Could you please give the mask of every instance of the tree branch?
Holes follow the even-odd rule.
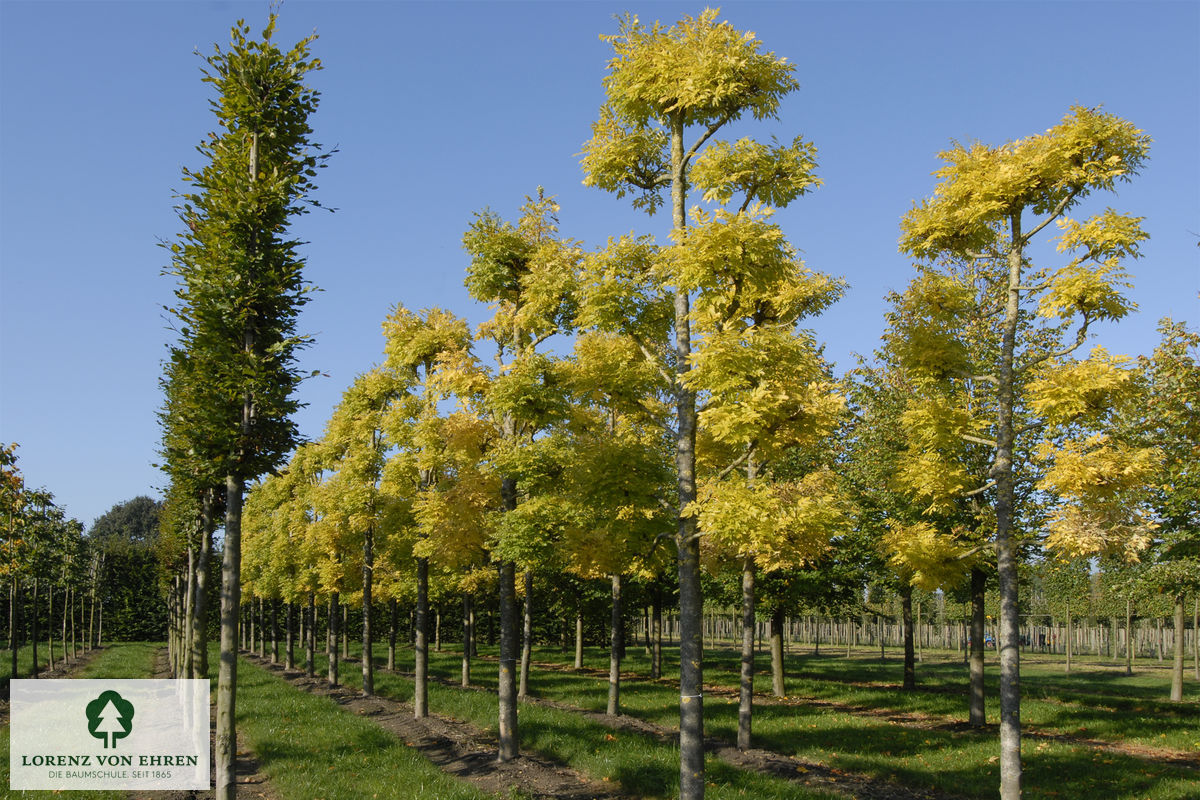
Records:
[[[967,380],[987,382],[997,386],[999,385],[999,381],[995,376],[988,374],[971,374],[964,371],[957,371],[956,374],[960,377]]]
[[[1069,192],[1063,199],[1053,210],[1049,216],[1027,233],[1021,235],[1020,245],[1023,246],[1050,223],[1059,217],[1079,194],[1083,188],[1076,188]]]
[[[728,465],[716,476],[715,480],[718,481],[722,480],[735,470],[742,466],[757,451],[757,441],[751,443],[744,453]]]
[[[727,113],[719,120],[707,126],[705,133],[698,139],[683,157],[682,162],[685,165],[689,163],[691,159],[711,136],[725,124],[730,121],[731,116]]]
[[[1022,435],[1046,426],[1045,421],[1040,421],[1038,422],[1030,423],[1015,430],[1014,432],[1014,436]]]
[[[991,480],[982,486],[976,489],[970,491],[963,494],[963,497],[973,497],[983,493],[996,485],[996,480]]]
[[[661,359],[648,348],[639,336],[632,334],[628,334],[650,364],[654,367],[669,386],[673,385],[675,381],[675,376],[667,371]]]
[[[982,445],[994,448],[998,447],[998,444],[994,441],[989,440],[967,434],[960,434],[960,438],[965,441]]]
[[[1020,370],[1022,372],[1038,365],[1048,360],[1061,358],[1071,354],[1085,343],[1089,327],[1091,321],[1086,311],[1082,313],[1083,320],[1076,334],[1076,338],[1073,344],[1066,348],[1060,351],[1043,355],[1039,357],[1021,365]]]

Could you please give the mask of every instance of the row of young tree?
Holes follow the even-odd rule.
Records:
[[[448,310],[396,308],[384,322],[384,360],[348,387],[321,440],[296,446],[297,314],[308,297],[290,221],[311,207],[312,178],[327,156],[311,141],[308,120],[318,101],[303,77],[318,66],[306,40],[284,52],[271,41],[274,17],[258,42],[239,21],[230,45],[207,59],[219,127],[198,148],[207,160],[178,206],[186,229],[171,246],[180,335],[166,366],[163,453],[170,482],[163,527],[182,543],[188,569],[175,594],[184,621],[205,619],[213,531],[224,514],[216,797],[233,797],[233,726],[241,591],[313,607],[320,595],[334,630],[344,601],[361,607],[364,653],[376,637],[375,600],[413,601],[417,684],[415,714],[427,714],[430,585],[471,598],[494,582],[499,615],[499,758],[518,756],[516,702],[519,649],[517,574],[528,590],[537,571],[609,580],[615,622],[626,580],[653,581],[676,601],[679,626],[681,798],[704,796],[702,573],[736,573],[743,613],[742,711],[737,743],[750,746],[754,619],[768,598],[814,583],[854,596],[865,564],[882,559],[899,594],[968,583],[980,626],[986,576],[996,573],[1000,599],[1001,796],[1020,796],[1018,565],[1040,558],[1136,560],[1175,599],[1176,625],[1196,575],[1196,337],[1179,324],[1164,321],[1162,346],[1136,364],[1098,349],[1079,357],[1093,326],[1131,313],[1124,267],[1146,237],[1137,219],[1111,210],[1074,220],[1086,199],[1134,176],[1147,157],[1150,138],[1126,121],[1097,109],[1075,108],[1047,132],[1000,146],[957,146],[945,153],[934,193],[902,219],[901,250],[918,262],[910,287],[893,296],[883,346],[838,382],[807,322],[844,293],[843,281],[807,268],[773,216],[818,185],[815,146],[798,137],[784,144],[718,137],[744,119],[769,120],[797,84],[792,65],[707,11],[670,27],[622,19],[604,81],[606,100],[581,155],[585,181],[651,212],[670,207],[669,238],[627,235],[590,250],[558,233],[556,204],[539,189],[513,222],[484,210],[466,230],[467,289],[495,313],[475,330]],[[184,671],[205,675],[204,624],[192,624],[181,639]],[[971,720],[982,721],[982,656],[972,659]],[[373,692],[373,659],[363,658],[363,691]],[[1053,224],[1060,256],[1045,255]],[[246,483],[269,472],[244,503]],[[620,649],[613,623],[613,671]],[[688,211],[693,188],[704,203]]]
[[[87,533],[79,521],[68,517],[48,490],[27,488],[19,467],[16,443],[0,448],[0,570],[7,593],[7,612],[2,623],[7,636],[9,669],[3,687],[3,697],[8,698],[8,680],[15,677],[40,677],[43,661],[48,671],[107,640],[157,640],[164,635],[166,615],[159,599],[159,554],[155,546],[158,528],[157,503],[145,496],[120,504],[94,521]],[[31,651],[28,674],[18,668],[19,650],[28,645]]]

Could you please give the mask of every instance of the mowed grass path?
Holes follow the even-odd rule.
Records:
[[[567,765],[599,781],[616,783],[625,793],[648,798],[668,798],[678,796],[679,762],[678,745],[663,743],[656,737],[629,732],[616,732],[573,712],[535,704],[521,704],[518,711],[520,743],[523,751],[535,751]],[[745,772],[712,758],[708,759],[706,800],[729,800],[751,798],[766,800],[813,800],[844,797],[771,776]],[[495,735],[497,710],[495,669],[480,661],[476,689],[465,690],[431,681],[429,693],[431,712],[471,723],[485,732]],[[375,672],[376,695],[410,704],[413,693],[412,679],[380,669]],[[360,650],[352,650],[355,660],[341,664],[340,677],[343,686],[361,688],[361,662],[356,659]],[[447,675],[452,656],[443,652],[432,659],[439,672]],[[326,675],[327,661],[325,655],[318,655],[315,663],[317,675]],[[513,797],[523,797],[514,786]],[[407,668],[400,662],[398,670]]]
[[[70,678],[96,678],[131,679],[148,678],[152,676],[155,657],[160,645],[152,643],[117,643],[107,645],[81,668],[71,673]],[[61,798],[64,793],[55,791],[9,791],[9,753],[10,731],[6,723],[0,731],[0,785],[8,796],[24,798]],[[81,797],[85,796],[92,800],[127,800],[127,793],[119,791],[93,791],[75,794]]]
[[[899,661],[804,654],[789,659],[789,703],[756,706],[755,745],[838,769],[920,788],[933,788],[969,797],[994,797],[998,780],[995,732],[980,734],[936,724],[962,720],[964,671],[959,663],[930,661],[918,667],[924,690],[906,693],[891,686],[899,678]],[[243,660],[239,676],[239,728],[242,747],[253,750],[276,790],[287,800],[389,797],[475,800],[487,796],[440,771],[401,741],[327,699],[299,690],[270,672]],[[1067,676],[1058,666],[1033,663],[1024,670],[1025,723],[1069,735],[1134,742],[1190,753],[1200,751],[1200,717],[1194,703],[1183,706],[1158,701],[1165,677],[1157,672],[1127,677],[1084,667]],[[598,779],[615,782],[626,792],[646,797],[672,797],[677,793],[678,749],[651,737],[607,728],[574,712],[524,703],[520,708],[522,747],[544,753]],[[1023,741],[1026,798],[1096,797],[1165,800],[1200,797],[1200,772],[1070,743],[1028,737]],[[431,710],[495,731],[495,663],[477,661],[474,672],[475,692],[439,684],[431,686]],[[812,798],[829,796],[790,781],[743,771],[709,758],[709,798]],[[603,711],[607,687],[604,677],[569,670],[533,669],[531,694],[584,709]],[[678,696],[671,682],[629,678],[623,683],[622,711],[668,729],[677,723]],[[113,645],[99,654],[77,677],[149,677],[158,644]],[[708,734],[732,740],[736,726],[736,701],[711,693],[705,705]],[[710,648],[707,654],[706,683],[733,688],[736,684],[737,653]],[[403,702],[412,699],[411,679],[378,670],[377,693]],[[449,649],[432,655],[432,674],[454,684],[459,678],[460,655]],[[928,718],[932,727],[902,726],[865,710],[902,712]],[[642,648],[630,647],[625,666],[630,673],[649,673]],[[568,665],[570,656],[555,649],[538,649],[534,659]],[[343,683],[357,687],[361,666],[353,660],[342,665]],[[587,666],[606,668],[606,652],[595,648],[587,651]],[[412,652],[402,650],[399,670],[412,669]],[[678,669],[669,650],[665,667],[668,677]],[[124,797],[119,793],[96,793],[103,800]],[[50,792],[28,792],[19,796],[50,797]],[[0,736],[7,752],[7,728]]]
[[[917,668],[922,690],[906,693],[895,687],[902,667],[897,657],[881,663],[876,655],[846,659],[842,653],[791,655],[788,662],[788,703],[761,702],[755,708],[754,745],[830,767],[923,788],[939,789],[968,797],[994,797],[999,781],[996,728],[979,733],[952,724],[964,720],[966,672],[958,659],[928,660]],[[1194,701],[1180,705],[1164,702],[1166,676],[1159,670],[1130,677],[1080,666],[1067,676],[1061,666],[1035,663],[1023,667],[1023,726],[1040,732],[1172,750],[1184,754],[1200,753],[1200,713]],[[1121,799],[1181,800],[1200,797],[1200,771],[1075,743],[1028,736],[1023,738],[1024,784],[1027,798],[1098,797]],[[533,695],[591,711],[605,710],[607,677],[534,667],[529,688]],[[622,681],[622,711],[668,729],[677,727],[678,692],[671,682],[632,678]],[[431,709],[495,727],[494,697],[483,703],[458,697],[475,694],[440,685],[432,689]],[[614,756],[608,767],[612,779],[631,779],[628,786],[650,796],[670,795],[674,785],[670,769],[647,764],[636,777],[629,774],[631,762]],[[705,704],[707,734],[731,741],[736,737],[737,700],[710,694]],[[730,650],[711,649],[706,652],[706,684],[736,688],[738,655]],[[565,754],[569,746],[553,740],[538,746],[544,708],[525,704],[521,709],[523,745]],[[432,655],[431,674],[451,683],[458,682],[461,654],[448,649]],[[630,647],[623,667],[630,673],[649,675],[649,663],[641,647]],[[476,662],[473,684],[494,691],[497,673],[493,663]],[[555,648],[538,648],[533,659],[569,666],[571,655]],[[380,689],[407,699],[411,684],[386,675]],[[997,688],[993,665],[988,665],[989,721],[995,722]],[[898,724],[885,718],[889,711],[919,716],[929,723],[919,726]],[[607,670],[607,652],[589,648],[584,665]],[[576,755],[572,765],[593,774],[605,775],[603,758],[588,767]],[[343,675],[349,685],[357,685],[359,663],[343,664]],[[759,691],[770,690],[765,654],[759,663]],[[676,651],[666,651],[664,674],[677,675]],[[412,669],[412,653],[404,650],[397,669]],[[616,749],[610,741],[593,748],[600,753]],[[553,730],[562,728],[557,718],[543,720]],[[494,648],[482,647],[481,654],[495,656]],[[1190,697],[1196,697],[1195,683],[1188,684]]]

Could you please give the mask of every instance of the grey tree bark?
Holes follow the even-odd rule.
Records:
[[[241,558],[240,538],[244,481],[236,475],[229,475],[226,481],[226,504],[225,541],[223,550],[216,724],[214,738],[214,800],[234,800],[236,793],[235,759],[236,755],[236,697],[238,632],[241,602],[240,572]],[[243,427],[247,429],[250,410],[248,401],[244,413]]]
[[[786,696],[786,685],[784,661],[783,632],[785,621],[784,611],[780,605],[773,609],[770,621],[770,641],[772,672],[772,689],[775,697],[782,698]]]
[[[969,724],[973,727],[981,727],[985,725],[984,665],[984,623],[986,575],[979,568],[973,568],[971,575],[971,610],[968,652],[969,674]]]
[[[622,582],[620,574],[612,574],[611,579],[611,592],[612,600],[610,634],[610,664],[608,694],[606,714],[610,716],[618,716],[620,712],[620,670],[623,640],[621,630],[622,608]]]
[[[755,564],[752,557],[745,557],[742,563],[742,631],[737,744],[738,750],[748,750],[751,745],[755,643]]]
[[[906,586],[901,589],[900,594],[902,602],[902,616],[904,647],[903,689],[909,691],[915,690],[915,659],[912,590],[912,586]]]
[[[533,576],[531,571],[525,570],[523,574],[524,594],[523,625],[518,697],[524,699],[528,694],[528,688],[532,641],[532,610]]]
[[[1173,658],[1170,698],[1171,702],[1183,702],[1184,644],[1185,623],[1184,604],[1184,596],[1182,592],[1176,595],[1174,602],[1174,635]],[[1195,632],[1200,636],[1200,631]]]
[[[428,715],[428,558],[417,558],[417,604],[415,620],[415,638],[414,695],[413,702],[415,718],[420,719]]]

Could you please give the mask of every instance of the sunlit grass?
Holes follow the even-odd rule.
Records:
[[[151,677],[155,653],[161,645],[150,643],[114,643],[106,646],[86,665],[70,676],[74,678],[91,678],[134,679]],[[43,798],[62,797],[62,791],[18,791],[9,789],[9,754],[10,734],[9,727],[6,723],[0,731],[0,784],[12,797],[31,798]],[[121,791],[90,791],[86,793],[74,793],[78,796],[96,800],[126,800],[128,793]]]
[[[678,746],[634,733],[613,731],[578,714],[534,704],[520,704],[518,714],[521,749],[535,751],[562,762],[599,781],[616,783],[623,791],[645,797],[672,797],[678,795],[679,763]],[[831,797],[828,793],[809,789],[793,782],[740,770],[712,758],[708,759],[706,797],[715,800],[749,797],[784,800]],[[496,729],[497,701],[493,692],[465,690],[430,682],[430,708],[436,713],[469,722],[494,735]],[[377,695],[410,703],[414,684],[406,677],[377,669],[374,677]],[[447,678],[461,663],[450,654],[442,652],[431,657],[431,669],[440,677]],[[361,661],[342,664],[341,678],[346,687],[361,688]],[[496,670],[484,662],[477,662],[477,686],[496,686]],[[320,675],[328,664],[322,654],[315,665]],[[397,665],[400,670],[411,669],[411,660]],[[360,650],[351,649],[356,659]]]
[[[398,800],[422,800],[433,798],[452,800],[484,800],[488,795],[442,772],[416,751],[370,722],[340,708],[330,698],[315,696],[291,686],[262,668],[242,659],[238,679],[238,723],[240,743],[254,752],[274,788],[287,800],[357,800],[377,797]]]
[[[877,654],[860,653],[848,660],[843,653],[790,656],[787,705],[760,702],[755,708],[755,745],[831,767],[918,787],[935,788],[972,797],[993,797],[999,783],[998,740],[994,727],[982,732],[961,730],[952,724],[965,719],[966,671],[957,657],[930,658],[918,667],[922,690],[901,692],[899,658],[880,663]],[[1162,675],[1097,673],[1081,666],[1066,676],[1058,664],[1032,663],[1024,671],[1023,724],[1029,729],[1196,752],[1200,715],[1194,705],[1169,704],[1154,698],[1164,687]],[[1195,772],[1108,751],[1027,736],[1022,740],[1026,796],[1032,798],[1083,796],[1089,792],[1108,798],[1186,799],[1197,795]],[[625,679],[622,688],[622,711],[670,729],[678,726],[678,703],[676,650],[665,653],[664,680]],[[530,681],[531,694],[592,711],[604,711],[607,688],[606,676],[534,668]],[[431,687],[431,708],[495,727],[494,694]],[[521,706],[522,738],[567,756],[563,721],[543,720],[540,706]],[[711,693],[705,703],[706,733],[732,742],[737,729],[736,699]],[[705,682],[735,688],[737,654],[728,649],[707,652]],[[431,674],[453,683],[459,679],[461,653],[448,649],[431,655]],[[473,672],[473,684],[488,691],[496,688],[495,664],[479,660]],[[931,729],[894,724],[885,717],[889,711],[928,717]],[[624,668],[648,676],[648,660],[640,647],[630,647]],[[548,647],[535,650],[534,659],[569,665],[574,655]],[[586,666],[606,669],[607,651],[588,649]],[[989,719],[995,723],[996,675],[989,675]],[[757,690],[769,691],[768,662],[763,654]],[[546,724],[561,735],[548,743],[534,728]],[[343,673],[355,686],[360,664],[354,660]],[[398,654],[398,669],[411,670],[411,651]],[[673,783],[650,781],[657,791],[672,791]],[[402,681],[393,691],[406,698],[411,684]],[[594,774],[606,774],[602,763],[581,767]],[[378,672],[378,686],[392,686],[392,677]],[[581,754],[570,754],[577,766],[588,760]],[[495,656],[495,648],[481,647],[482,654]]]

